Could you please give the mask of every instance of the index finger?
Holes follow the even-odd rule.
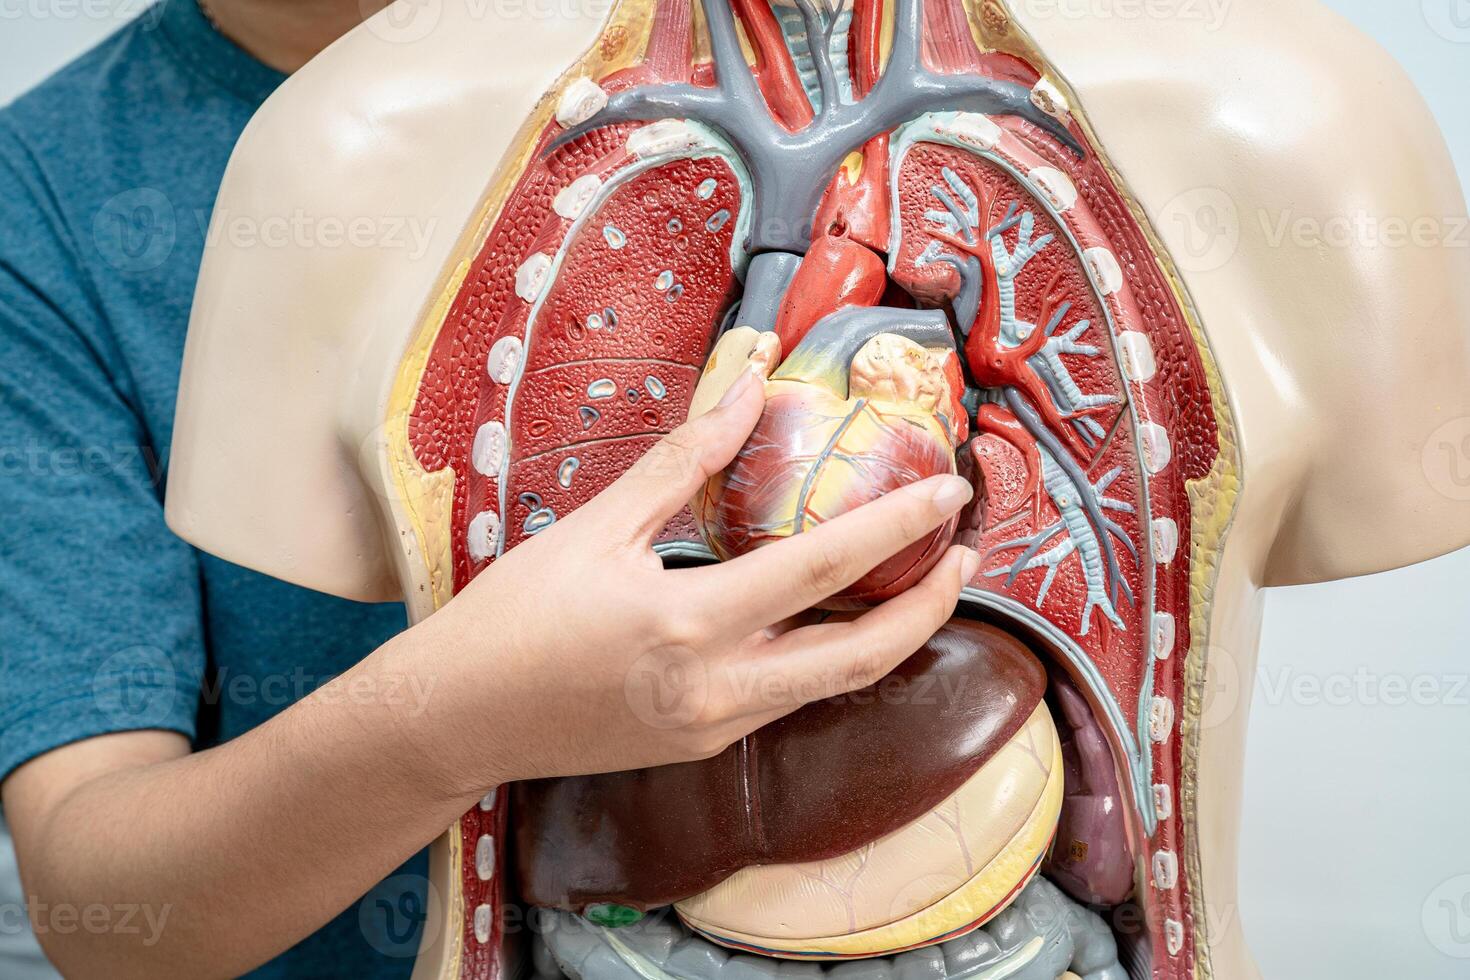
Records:
[[[803,532],[718,565],[680,571],[694,582],[703,608],[716,624],[750,633],[810,608],[853,584],[885,560],[942,526],[972,498],[973,486],[960,476],[940,475],[908,485]]]

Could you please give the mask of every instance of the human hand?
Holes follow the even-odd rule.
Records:
[[[477,745],[473,777],[480,788],[510,780],[640,768],[714,756],[738,739],[808,702],[853,691],[877,682],[922,645],[952,615],[960,591],[978,569],[979,556],[957,545],[913,588],[854,619],[813,624],[802,614],[945,522],[971,499],[972,487],[960,476],[938,476],[910,485],[804,532],[718,565],[667,570],[650,546],[655,536],[709,478],[733,460],[763,411],[763,386],[746,370],[717,407],[671,433],[603,493],[498,559],[437,614],[416,628],[429,634],[419,647],[450,658],[443,666],[459,681],[450,686],[458,737]]]

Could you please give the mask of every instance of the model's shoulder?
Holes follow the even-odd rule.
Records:
[[[1134,112],[1145,117],[1155,105],[1188,104],[1194,132],[1229,131],[1242,138],[1302,133],[1351,119],[1363,126],[1365,96],[1374,104],[1391,105],[1398,99],[1418,99],[1414,87],[1400,66],[1382,46],[1318,0],[1280,0],[1267,4],[1243,4],[1225,0],[1165,0],[1161,3],[1093,5],[1056,0],[1027,0],[1012,3],[1013,14],[1054,69],[1091,101],[1132,100]]]
[[[1444,480],[1429,475],[1458,420],[1470,415],[1464,379],[1470,368],[1470,252],[1463,247],[1466,203],[1437,123],[1406,73],[1384,49],[1316,0],[1277,0],[1270,5],[1180,0],[1134,6],[1146,12],[1135,19],[1065,17],[1070,4],[1017,4],[1023,25],[1067,84],[1182,277],[1229,391],[1245,457],[1245,486],[1278,486],[1290,501],[1262,564],[1264,583],[1289,584],[1347,577],[1419,561],[1470,541],[1470,517]],[[1373,533],[1363,531],[1364,514],[1372,514]]]
[[[406,163],[431,146],[436,153],[452,141],[471,154],[498,147],[483,134],[500,129],[507,114],[522,113],[526,91],[539,97],[597,39],[602,17],[587,15],[544,20],[533,17],[499,17],[489,13],[495,8],[472,4],[394,5],[348,33],[291,76],[258,111],[240,141],[238,155],[249,154],[274,170],[306,175],[368,167],[381,172]]]

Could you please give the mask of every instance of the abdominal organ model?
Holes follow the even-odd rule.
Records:
[[[598,44],[548,95],[486,202],[483,220],[402,371],[412,397],[404,470],[426,515],[436,494],[453,529],[436,585],[445,595],[597,493],[672,428],[715,403],[739,372],[752,367],[766,380],[767,409],[744,449],[659,537],[667,561],[724,561],[807,529],[913,480],[958,471],[977,486],[974,506],[825,604],[836,615],[874,605],[917,582],[953,541],[974,545],[985,559],[954,620],[874,691],[808,706],[703,763],[503,787],[460,822],[462,976],[493,977],[523,968],[587,979],[744,976],[1115,978],[1194,976],[1192,753],[1191,590],[1208,590],[1218,524],[1210,519],[1223,409],[1210,357],[1169,264],[1062,83],[994,0],[852,0],[832,10],[807,0],[629,0],[615,10]],[[537,908],[556,927],[524,947],[508,912]]]

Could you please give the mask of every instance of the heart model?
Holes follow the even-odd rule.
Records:
[[[788,289],[773,330],[762,333],[743,323],[722,334],[694,397],[693,415],[722,387],[728,364],[745,362],[766,377],[766,410],[735,462],[711,481],[691,509],[704,537],[718,557],[731,558],[769,541],[792,535],[909,483],[955,470],[954,450],[966,433],[965,391],[948,324],[942,313],[870,306],[887,287],[880,257],[845,237],[823,236],[804,257]],[[916,582],[933,566],[953,536],[956,522],[953,518],[929,536],[906,549],[824,604],[830,609],[852,608],[889,598]]]

